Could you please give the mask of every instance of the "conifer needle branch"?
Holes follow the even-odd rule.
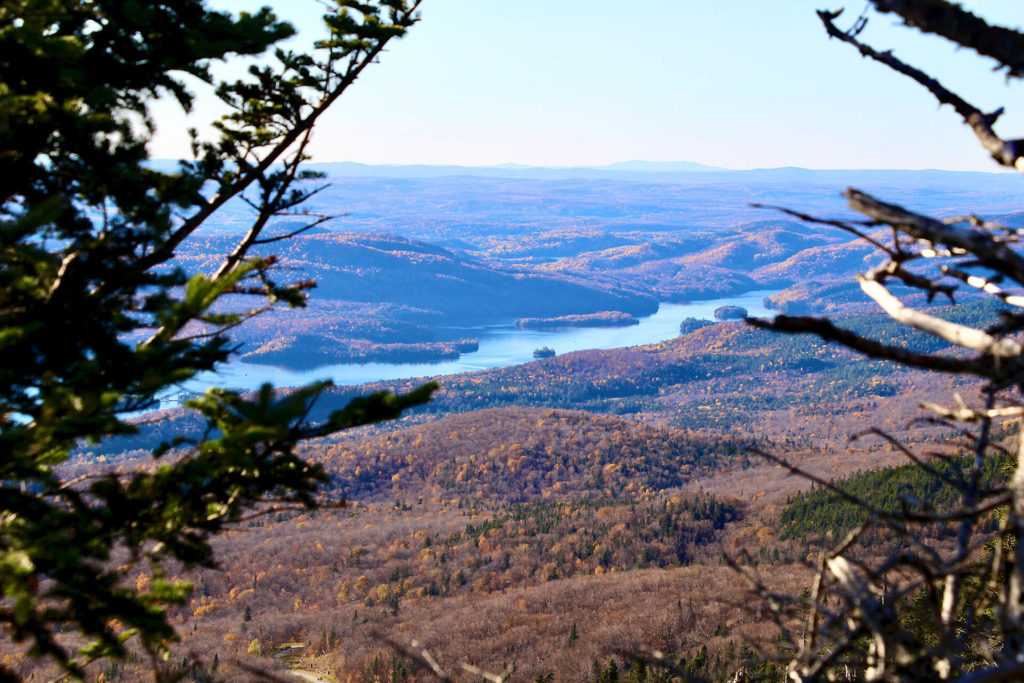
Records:
[[[231,254],[226,258],[211,279],[217,280],[223,277],[245,258],[249,250],[255,243],[271,218],[275,215],[277,205],[282,201],[285,193],[294,181],[299,168],[299,164],[304,157],[304,151],[311,139],[312,124],[301,133],[297,140],[298,148],[292,158],[286,165],[283,178],[279,182],[271,197],[265,197],[262,204],[258,209],[258,216],[243,239],[239,242]],[[258,177],[263,178],[262,174]]]
[[[377,59],[384,50],[391,37],[386,35],[361,54],[354,57],[346,71],[314,107],[291,128],[258,163],[234,180],[225,190],[217,194],[173,232],[159,250],[151,255],[148,262],[155,265],[170,257],[180,244],[231,198],[236,196],[255,182],[311,128],[325,111],[350,87],[364,70]],[[415,21],[416,11],[423,0],[413,1],[397,15],[397,26],[407,27]]]

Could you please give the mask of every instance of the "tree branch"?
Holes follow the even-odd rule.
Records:
[[[924,32],[940,36],[958,45],[972,49],[980,55],[991,58],[1007,70],[1008,77],[1024,78],[1024,35],[1017,31],[1003,27],[988,24],[985,20],[955,4],[936,0],[870,0],[880,13],[896,13],[903,18],[906,25]]]
[[[878,222],[887,224],[900,231],[915,238],[960,249],[975,256],[987,267],[1024,284],[1024,259],[1004,242],[995,240],[991,235],[983,231],[960,225],[948,225],[930,217],[915,213],[896,205],[883,202],[855,188],[849,188],[842,194],[849,202],[850,208],[861,213]]]
[[[885,286],[873,278],[870,274],[857,276],[861,289],[871,298],[892,318],[898,322],[940,338],[962,347],[978,351],[999,358],[1010,358],[1020,356],[1023,350],[1021,344],[1010,338],[995,338],[981,330],[943,320],[906,306],[896,297],[891,294]]]
[[[899,60],[890,51],[880,52],[856,39],[856,31],[844,32],[834,25],[834,20],[841,12],[819,11],[817,13],[830,37],[843,41],[857,48],[863,56],[870,58],[910,78],[924,87],[942,104],[950,104],[975,134],[983,146],[998,163],[1024,173],[1024,140],[1002,140],[994,131],[992,127],[1002,113],[1002,109],[985,114],[924,72]]]
[[[995,369],[991,360],[984,357],[969,359],[960,359],[912,352],[900,347],[890,346],[837,327],[827,319],[799,316],[778,315],[771,320],[746,317],[746,322],[758,328],[789,333],[812,333],[826,340],[837,342],[851,349],[875,358],[890,360],[912,367],[958,374],[972,374],[984,377],[990,377]]]
[[[291,128],[258,163],[230,184],[226,190],[215,195],[168,237],[158,250],[145,259],[145,265],[155,265],[169,258],[181,243],[231,198],[243,191],[266,172],[290,147],[311,129],[317,120],[383,51],[391,37],[387,37],[382,39],[362,56],[339,80],[332,90],[304,117]],[[411,18],[423,0],[413,0],[412,4],[402,15],[407,18]]]

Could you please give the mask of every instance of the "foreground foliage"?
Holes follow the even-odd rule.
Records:
[[[267,386],[251,397],[215,388],[188,403],[205,425],[195,438],[174,438],[155,449],[153,462],[139,471],[62,479],[59,468],[77,444],[137,432],[133,414],[159,406],[161,395],[229,358],[233,349],[226,331],[274,305],[302,306],[310,282],[278,283],[272,256],[250,257],[250,248],[290,237],[303,201],[318,191],[300,167],[316,120],[385,48],[415,22],[418,0],[334,1],[326,18],[327,33],[315,55],[275,49],[272,59],[233,82],[215,80],[210,65],[240,55],[260,55],[294,32],[267,8],[234,16],[208,9],[196,1],[145,2],[20,0],[0,6],[0,349],[5,361],[0,369],[0,620],[9,635],[76,677],[93,658],[125,656],[125,641],[135,636],[156,667],[174,633],[164,608],[187,600],[190,584],[169,579],[164,565],[213,565],[210,538],[241,519],[255,503],[312,508],[326,475],[294,454],[301,440],[389,417],[428,398],[430,386],[402,397],[379,394],[357,400],[315,425],[306,420],[323,384],[281,393]],[[194,160],[167,174],[148,165],[147,143],[155,130],[149,107],[158,96],[171,98],[187,111],[193,103],[185,80],[215,92],[229,112],[214,124],[218,137],[207,141],[192,132]],[[231,199],[251,207],[248,231],[207,274],[186,272],[174,259],[177,250]],[[145,565],[152,579],[143,585],[125,581],[131,568]],[[215,304],[229,296],[248,297],[245,303],[219,309]],[[299,232],[328,218],[306,215]]]

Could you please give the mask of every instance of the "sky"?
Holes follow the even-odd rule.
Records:
[[[641,3],[601,0],[423,0],[420,22],[382,56],[320,121],[312,147],[314,161],[354,161],[363,163],[488,165],[512,163],[546,166],[591,166],[631,160],[690,161],[736,169],[793,166],[812,168],[937,168],[955,170],[997,170],[950,107],[939,108],[927,91],[883,66],[860,57],[853,47],[828,39],[815,13],[828,0],[651,0]],[[984,111],[1006,106],[1008,111],[997,128],[1004,138],[1024,137],[1024,85],[992,71],[993,63],[942,40],[901,27],[893,16],[872,14],[861,39],[924,69]],[[163,103],[155,109],[158,132],[150,149],[154,157],[179,158],[189,153],[185,128],[210,120],[218,111],[212,98],[201,96],[190,118]],[[273,0],[268,4],[300,30],[288,46],[298,50],[314,41],[323,7],[317,0]],[[977,0],[962,4],[992,21],[1020,29],[1024,16],[1019,0]],[[848,1],[839,25],[848,26],[866,6],[863,0]],[[233,10],[252,8],[250,0],[217,0],[210,5]],[[842,0],[831,0],[825,9],[843,8]]]

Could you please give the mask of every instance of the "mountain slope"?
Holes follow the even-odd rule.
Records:
[[[555,494],[560,498],[619,498],[642,499],[654,493],[683,485],[699,472],[722,468],[754,444],[753,440],[724,436],[712,439],[620,419],[583,412],[516,407],[485,410],[450,416],[434,422],[387,435],[311,449],[314,457],[328,468],[340,492],[349,498],[383,500],[446,493],[450,495],[496,497],[506,503],[547,499]]]

